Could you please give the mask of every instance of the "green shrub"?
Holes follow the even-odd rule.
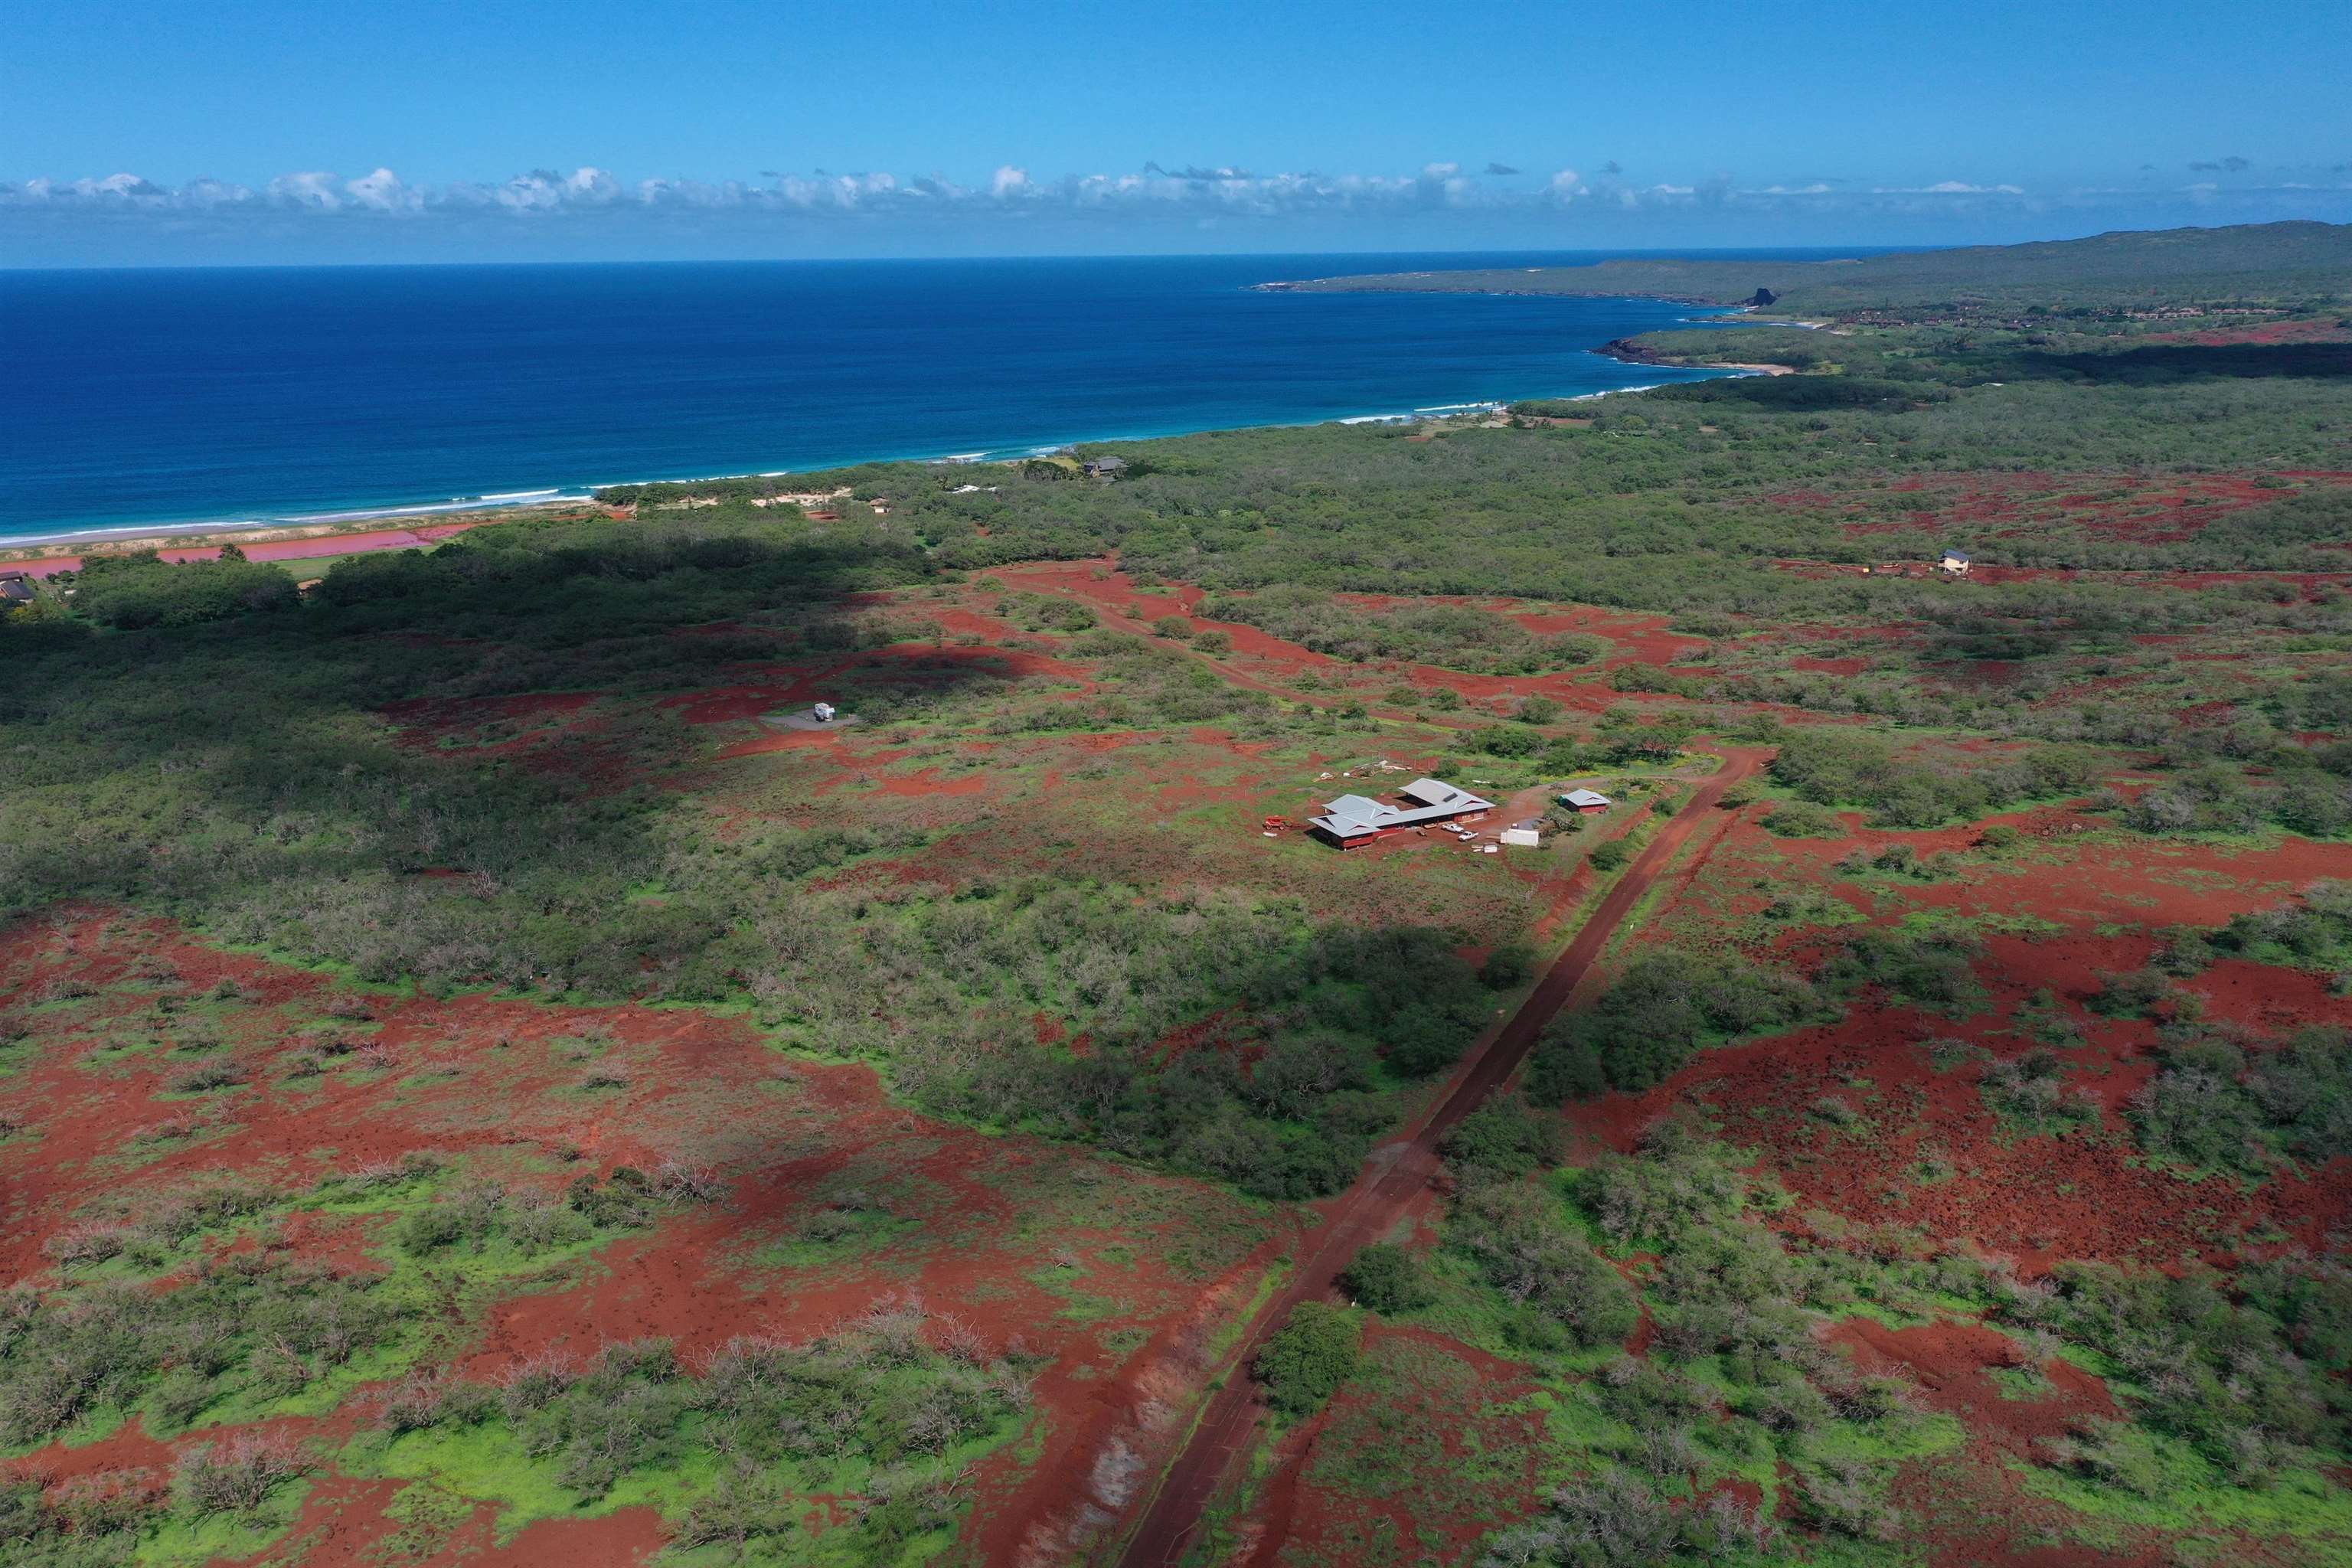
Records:
[[[1804,801],[1784,801],[1776,804],[1769,814],[1761,819],[1766,830],[1779,837],[1791,838],[1834,838],[1846,837],[1848,827],[1834,809]]]
[[[195,1514],[231,1512],[250,1514],[259,1510],[275,1487],[299,1475],[306,1467],[298,1453],[282,1441],[259,1436],[241,1436],[195,1446],[181,1455],[173,1472],[173,1491],[180,1506]]]
[[[299,607],[294,578],[283,567],[237,559],[173,564],[162,562],[152,549],[118,556],[92,557],[79,574],[73,604],[77,614],[120,629],[180,626],[260,612],[286,612]]]
[[[1525,942],[1507,942],[1497,946],[1490,952],[1477,973],[1479,983],[1493,990],[1507,990],[1524,983],[1534,972],[1536,956],[1532,949]]]
[[[1390,1243],[1371,1243],[1360,1249],[1339,1277],[1339,1283],[1354,1301],[1385,1315],[1408,1312],[1432,1303],[1435,1293],[1421,1259],[1408,1248]]]
[[[1598,1079],[1629,1092],[1650,1088],[1673,1074],[1708,1037],[1733,1037],[1792,1025],[1818,1006],[1818,996],[1807,982],[1788,973],[1664,949],[1638,957],[1591,1008],[1558,1016],[1547,1026],[1535,1052],[1529,1088],[1544,1104],[1598,1092]]]
[[[1445,1242],[1475,1260],[1487,1281],[1514,1300],[1525,1302],[1571,1343],[1583,1349],[1623,1340],[1640,1319],[1633,1289],[1570,1226],[1559,1198],[1539,1186],[1520,1183],[1492,1183],[1468,1189],[1455,1205],[1445,1226]]]
[[[1557,1118],[1532,1110],[1523,1099],[1514,1095],[1491,1099],[1466,1115],[1446,1133],[1440,1147],[1448,1167],[1461,1186],[1522,1176],[1559,1161],[1560,1131]]]
[[[2167,973],[2152,967],[2121,973],[2101,973],[2101,988],[2086,1004],[2092,1011],[2112,1017],[2144,1017],[2174,994]]]
[[[1358,1320],[1348,1310],[1321,1302],[1305,1301],[1295,1307],[1282,1327],[1263,1347],[1254,1363],[1254,1373],[1265,1388],[1269,1403],[1278,1411],[1294,1415],[1306,1414],[1320,1406],[1354,1373],[1361,1331]]]

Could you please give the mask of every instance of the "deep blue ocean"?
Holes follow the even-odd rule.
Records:
[[[1599,259],[1587,253],[0,272],[0,331],[8,374],[0,390],[0,536],[74,532],[168,521],[289,519],[632,480],[817,468],[868,458],[1010,456],[1076,441],[1397,414],[1440,405],[1657,384],[1680,373],[1622,364],[1589,352],[1608,340],[1706,314],[1657,300],[1390,294],[1307,295],[1251,290],[1261,280],[1446,267],[1560,265]]]

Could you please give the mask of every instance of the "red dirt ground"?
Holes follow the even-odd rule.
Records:
[[[1370,1397],[1349,1391],[1286,1436],[1272,1456],[1273,1474],[1255,1499],[1228,1561],[1252,1568],[1273,1568],[1288,1560],[1346,1563],[1364,1559],[1367,1543],[1379,1539],[1447,1562],[1463,1560],[1484,1534],[1524,1514],[1536,1491],[1544,1436],[1540,1412],[1498,1410],[1535,1391],[1523,1368],[1425,1328],[1395,1325],[1370,1319],[1360,1355],[1370,1363],[1392,1361],[1397,1390]],[[1352,1468],[1391,1483],[1372,1491],[1345,1479]],[[1501,1476],[1491,1467],[1497,1452],[1507,1456]],[[1466,1479],[1475,1466],[1481,1474],[1476,1485]]]
[[[1045,1458],[1034,1464],[1014,1445],[986,1458],[970,1479],[975,1510],[964,1536],[987,1561],[1013,1563],[1100,1511],[1100,1480],[1075,1463],[1108,1423],[1128,1427],[1169,1404],[1208,1333],[1282,1247],[1281,1224],[1256,1223],[1265,1240],[1228,1243],[1207,1273],[1178,1273],[1167,1249],[1195,1235],[1194,1216],[1227,1215],[1233,1200],[1179,1180],[1098,1166],[1081,1152],[1015,1138],[991,1139],[891,1107],[866,1067],[802,1062],[782,1095],[771,1089],[780,1059],[745,1023],[672,1010],[561,1007],[487,998],[367,998],[394,1073],[363,1082],[332,1070],[306,1096],[277,1089],[291,1017],[316,1016],[342,989],[326,976],[192,944],[165,923],[91,910],[13,927],[0,942],[0,985],[32,995],[67,976],[102,994],[37,1020],[35,1061],[0,1082],[0,1107],[27,1131],[0,1145],[0,1283],[45,1275],[41,1244],[100,1197],[132,1209],[215,1171],[236,1170],[298,1190],[321,1174],[421,1149],[488,1157],[578,1149],[589,1171],[674,1159],[715,1167],[731,1186],[724,1206],[680,1212],[609,1246],[579,1283],[509,1299],[480,1323],[459,1369],[484,1377],[548,1350],[586,1354],[606,1341],[647,1333],[672,1338],[689,1363],[745,1331],[807,1337],[890,1298],[918,1297],[999,1352],[1014,1346],[1047,1359],[1034,1385]],[[155,1051],[85,1066],[70,1043],[143,1008],[146,993],[116,989],[134,969],[192,993],[232,978],[239,988],[226,1047],[252,1067],[253,1089],[223,1091],[200,1107],[156,1099],[173,1060]],[[766,1264],[759,1257],[846,1186],[871,1192],[914,1231],[828,1262]],[[659,1544],[658,1522],[641,1511],[535,1527],[487,1561],[635,1563]],[[383,1533],[383,1490],[336,1480],[320,1493],[305,1523],[332,1522],[322,1562],[357,1561]],[[1076,1287],[1108,1306],[1074,1316],[1065,1297],[1032,1280],[1046,1242],[1029,1238],[1028,1217],[1084,1191],[1104,1194],[1050,1226],[1052,1243],[1086,1260]],[[51,1456],[59,1473],[161,1471],[187,1439],[157,1445],[131,1426],[100,1447]],[[583,1069],[550,1057],[543,1041],[603,1029],[629,1084],[598,1098],[570,1089]],[[144,1125],[194,1113],[214,1131],[208,1137],[122,1170],[125,1142]],[[357,1262],[352,1228],[313,1221],[285,1226],[274,1242],[299,1254]],[[1140,1334],[1140,1350],[1106,1342],[1112,1330]],[[486,1542],[487,1515],[460,1540]],[[393,1079],[429,1081],[394,1092]]]
[[[2101,986],[2097,976],[2144,965],[2166,926],[2219,926],[2238,913],[2278,906],[2315,879],[2352,876],[2352,846],[2297,842],[2227,853],[2181,843],[2082,841],[2083,817],[2046,807],[2000,818],[2045,848],[2021,874],[1979,868],[1951,881],[1899,885],[1884,909],[1865,885],[1834,877],[1830,863],[1853,851],[1902,842],[1922,856],[1969,848],[1982,825],[1930,833],[1862,832],[1841,841],[1774,840],[1744,824],[1709,869],[1719,880],[1667,917],[1688,942],[1727,923],[1752,920],[1767,894],[1746,886],[1759,871],[1777,894],[1815,888],[1884,922],[1926,912],[2047,922],[2029,935],[1988,931],[1975,973],[1988,994],[1980,1010],[1958,1019],[1866,999],[1838,1023],[1702,1054],[1657,1089],[1570,1108],[1570,1123],[1596,1143],[1623,1150],[1676,1102],[1695,1099],[1715,1109],[1728,1138],[1764,1149],[1765,1162],[1806,1207],[1845,1226],[1902,1225],[2012,1258],[2024,1273],[2040,1274],[2060,1258],[2229,1261],[2251,1233],[2276,1232],[2315,1249],[2352,1209],[2352,1160],[2264,1182],[2250,1194],[2221,1177],[2192,1183],[2136,1163],[2122,1113],[2154,1069],[2152,1023],[2097,1018],[2084,1005]],[[2062,1051],[2070,1086],[2095,1094],[2103,1118],[2098,1132],[2020,1136],[2002,1128],[1979,1094],[1979,1065],[1935,1071],[1921,1043],[1957,1038],[2005,1060],[2032,1045],[2017,1033],[2018,1011],[2045,988],[2087,1037],[2088,1046]],[[2179,984],[2204,1000],[2207,1017],[2276,1035],[2310,1024],[2352,1026],[2352,999],[2332,995],[2322,976],[2228,960]],[[1862,1112],[1867,1128],[1857,1135],[1837,1131],[1811,1112],[1825,1098]],[[1834,933],[1783,939],[1772,950],[1801,964]],[[1922,1184],[1915,1172],[1931,1155],[1955,1168],[1949,1179]]]
[[[2186,342],[2202,346],[2217,346],[2341,341],[2348,335],[2341,322],[2332,318],[2263,321],[2256,324],[2149,334],[2138,341],[2152,342]]]
[[[323,535],[311,538],[247,542],[239,545],[248,559],[258,562],[291,561],[393,550],[426,547],[491,521],[488,519]],[[37,578],[82,569],[82,555],[49,557],[5,563]],[[158,552],[163,561],[179,563],[217,560],[220,545],[165,548]]]
[[[2113,1419],[2120,1414],[2102,1381],[2063,1357],[2053,1357],[2036,1368],[2051,1385],[2051,1396],[2038,1400],[2009,1399],[1987,1374],[1995,1368],[2027,1368],[2032,1362],[2025,1348],[2001,1331],[1979,1323],[1947,1320],[1922,1326],[1891,1329],[1871,1319],[1856,1317],[1839,1322],[1829,1340],[1847,1351],[1865,1373],[1898,1373],[1918,1388],[1927,1407],[1959,1416],[1974,1441],[1992,1443],[2024,1456],[2032,1445],[2066,1436],[2072,1427],[2087,1418]]]
[[[2184,541],[2226,513],[2274,503],[2292,492],[2261,485],[2263,474],[1917,474],[1887,487],[1887,493],[1921,494],[1934,497],[1934,506],[1900,519],[1868,518],[1845,523],[1843,531],[1853,536],[1917,536],[1940,534],[1958,523],[1979,531],[1990,523],[1995,537],[2070,524],[2096,538],[2152,542]],[[1835,513],[1862,511],[1873,505],[1865,496],[1790,490],[1768,499],[1786,508]],[[2284,475],[2320,486],[2352,481],[2352,477],[2321,469]]]

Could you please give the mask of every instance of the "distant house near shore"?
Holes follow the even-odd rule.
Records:
[[[1124,475],[1129,466],[1125,459],[1115,456],[1108,456],[1098,458],[1087,460],[1082,465],[1082,470],[1089,478],[1114,479]]]
[[[783,492],[765,497],[754,498],[750,503],[757,509],[782,505],[804,508],[819,507],[850,495],[850,487],[843,486],[828,491]]]
[[[25,604],[34,601],[37,592],[28,574],[21,570],[0,571],[0,602],[11,604]]]

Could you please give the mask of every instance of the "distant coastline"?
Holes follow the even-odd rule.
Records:
[[[1011,455],[962,453],[945,456],[870,457],[808,469],[771,469],[608,481],[571,493],[556,489],[506,498],[362,509],[302,519],[164,521],[51,533],[0,536],[0,569],[27,569],[35,577],[78,569],[84,556],[155,548],[170,560],[212,559],[224,545],[236,544],[255,560],[291,561],[428,546],[474,528],[538,513],[594,507],[596,491],[642,484],[681,484],[821,473],[869,464],[907,463],[942,466],[1011,466],[1032,457],[1081,447],[1108,446],[1263,429],[1428,422],[1503,411],[1513,402],[1583,401],[1650,391],[1672,383],[1643,383],[1556,395],[1437,405],[1394,413],[1346,416],[1325,420],[1280,422],[1028,446]],[[1758,373],[1786,374],[1785,366],[1687,366],[1655,361],[1696,380]],[[1604,347],[1586,352],[1627,363],[1649,363]],[[404,519],[420,520],[411,530],[388,527]]]
[[[1264,258],[1163,258],[1061,263],[759,268],[405,269],[9,279],[34,331],[22,346],[20,375],[53,390],[29,412],[0,474],[0,556],[48,560],[86,552],[258,542],[321,554],[318,537],[392,531],[402,522],[583,503],[596,485],[831,469],[868,462],[1012,460],[1067,447],[1268,427],[1408,420],[1477,405],[1602,395],[1724,373],[1688,367],[1641,375],[1599,345],[1642,332],[1700,324],[1685,302],[1646,293],[1542,300],[1433,294],[1414,301],[1338,294],[1278,305],[1255,286],[1282,264]],[[121,328],[130,320],[169,323],[163,333]],[[1345,258],[1373,268],[1407,258]],[[680,316],[712,326],[680,335]]]

